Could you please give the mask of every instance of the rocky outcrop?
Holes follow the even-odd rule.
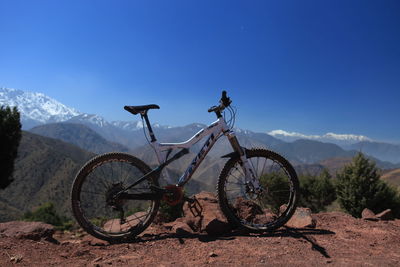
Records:
[[[365,208],[362,212],[361,217],[362,219],[367,220],[373,221],[384,220],[393,220],[394,218],[391,209],[389,209],[385,210],[378,214],[376,214],[367,208]]]
[[[183,235],[188,235],[196,233],[206,233],[210,235],[221,235],[231,231],[232,227],[219,209],[218,201],[214,194],[207,192],[202,192],[194,196],[195,203],[190,204],[186,202],[183,207],[183,212],[184,216],[170,223],[164,224],[165,227],[178,234]],[[270,222],[277,216],[267,209],[263,209],[253,201],[247,200],[243,198],[237,198],[234,204],[235,209],[240,215],[240,217],[253,222],[263,224]],[[316,220],[314,216],[312,216],[310,208],[298,207],[292,217],[286,224],[286,226],[294,228],[312,228],[316,227]],[[285,206],[281,206],[281,211],[285,210]]]
[[[315,228],[317,223],[316,219],[312,216],[312,211],[308,208],[298,207],[291,218],[286,224],[287,227],[298,228]]]
[[[40,240],[42,239],[50,241],[53,241],[54,227],[51,225],[40,222],[35,222],[13,221],[4,223],[0,223],[0,236],[11,237],[22,239]]]
[[[232,229],[231,226],[219,209],[217,199],[214,194],[207,192],[202,192],[194,196],[195,202],[191,204],[186,202],[183,207],[183,212],[184,216],[170,223],[164,225],[178,234],[187,234],[200,233],[204,232],[210,235],[220,235],[228,232]]]

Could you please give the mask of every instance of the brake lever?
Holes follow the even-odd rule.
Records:
[[[208,109],[209,114],[210,112],[214,112],[218,107],[219,106],[212,106],[212,107]]]

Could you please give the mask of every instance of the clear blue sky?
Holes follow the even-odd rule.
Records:
[[[237,126],[257,131],[281,129],[309,134],[322,134],[328,132],[361,134],[380,140],[400,142],[400,1],[395,0],[275,1],[148,1],[55,0],[43,1],[0,0],[0,86],[44,93],[83,112],[100,114],[109,120],[123,120],[136,119],[122,109],[123,105],[158,103],[162,109],[150,113],[152,121],[169,125],[183,125],[193,122],[209,123],[215,118],[205,111],[209,106],[216,104],[222,89],[227,90],[238,109]]]

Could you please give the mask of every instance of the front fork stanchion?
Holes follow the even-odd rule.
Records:
[[[245,176],[245,181],[248,186],[249,186],[251,191],[254,191],[251,193],[261,193],[262,189],[260,184],[259,181],[259,177],[257,177],[256,172],[253,167],[250,163],[247,157],[245,149],[241,147],[237,139],[236,135],[232,132],[227,132],[226,135],[234,151],[238,153],[240,155],[241,163]]]
[[[262,188],[259,181],[259,177],[257,177],[256,173],[246,156],[247,155],[242,155],[244,156],[241,156],[242,167],[245,175],[245,183],[250,187],[250,191],[253,193],[254,193],[258,194],[262,192]]]

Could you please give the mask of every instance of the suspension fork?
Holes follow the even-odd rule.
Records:
[[[245,183],[250,186],[250,190],[254,192],[252,193],[257,193],[261,191],[261,186],[259,182],[259,177],[257,177],[257,175],[256,171],[253,166],[247,158],[246,152],[244,148],[241,147],[236,136],[233,132],[228,132],[226,135],[234,151],[239,154],[240,158],[240,163],[242,168],[245,175]]]

